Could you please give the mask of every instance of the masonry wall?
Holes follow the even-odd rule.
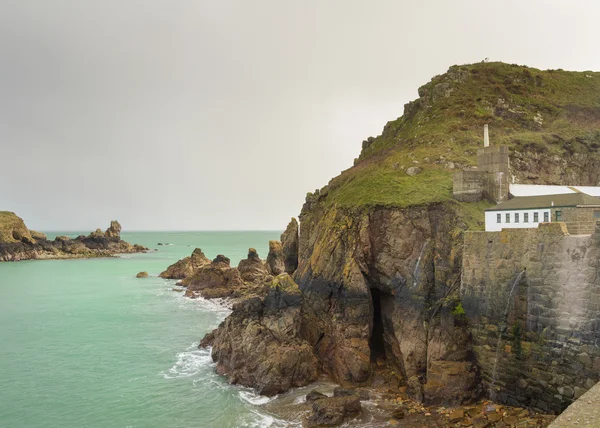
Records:
[[[600,212],[600,208],[594,208],[580,207],[578,208],[558,208],[552,209],[552,220],[555,221],[557,211],[561,212],[562,221],[566,223],[569,233],[575,235],[592,234],[596,226],[596,222],[600,220],[600,218],[595,218],[594,212]]]
[[[492,398],[508,404],[532,407],[544,411],[560,412],[600,379],[600,263],[600,230],[589,236],[567,236],[565,223],[544,223],[537,229],[506,229],[500,232],[467,232],[465,239],[461,292],[461,299],[472,333],[474,356],[480,367],[483,383]]]

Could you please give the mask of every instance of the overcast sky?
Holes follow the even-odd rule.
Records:
[[[539,67],[578,70],[600,70],[600,4],[595,1],[456,1],[259,0],[249,1],[105,0],[0,0],[0,210],[16,211],[30,227],[42,230],[88,230],[107,227],[110,219],[118,219],[127,230],[283,229],[291,217],[299,214],[306,192],[319,188],[350,165],[359,152],[362,139],[379,134],[387,121],[401,116],[404,104],[417,97],[417,88],[454,64],[478,62],[485,58]]]

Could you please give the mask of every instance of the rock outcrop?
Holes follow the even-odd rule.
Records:
[[[266,261],[267,269],[271,275],[276,276],[280,274],[285,272],[284,255],[282,246],[281,242],[272,239],[269,243],[269,250],[268,255]]]
[[[200,248],[196,248],[189,257],[182,259],[171,265],[164,271],[159,274],[159,277],[169,279],[183,279],[188,278],[198,271],[198,269],[211,263],[210,259],[206,257]]]
[[[145,278],[149,277],[149,276],[148,272],[144,271],[140,272],[136,275],[136,278]]]
[[[13,261],[37,259],[60,259],[79,258],[108,257],[122,253],[131,253],[149,251],[146,247],[139,245],[132,245],[120,239],[121,225],[116,221],[112,221],[110,226],[105,233],[99,229],[87,236],[81,235],[74,239],[64,236],[59,236],[50,242],[44,234],[27,229],[22,219],[10,212],[0,212],[0,261]]]
[[[186,296],[190,297],[219,298],[223,298],[231,296],[236,290],[242,287],[243,283],[239,272],[237,269],[230,266],[230,259],[222,255],[218,255],[210,264],[201,267],[190,277],[185,279],[181,284],[187,287]]]
[[[258,284],[265,282],[270,275],[265,263],[261,260],[258,254],[254,248],[249,248],[247,259],[241,260],[238,265],[238,270],[243,281],[251,283]]]
[[[212,345],[212,358],[217,364],[217,372],[227,376],[232,383],[253,387],[261,394],[270,396],[287,391],[289,388],[303,386],[318,379],[317,360],[310,345],[300,337],[300,325],[302,296],[297,286],[289,276],[283,275],[274,280],[270,290],[264,299],[256,297],[245,300],[234,306],[232,314],[202,342],[204,346]]]
[[[285,271],[290,275],[294,273],[298,266],[299,236],[299,226],[296,219],[292,218],[286,229],[281,236],[282,249],[283,253]]]

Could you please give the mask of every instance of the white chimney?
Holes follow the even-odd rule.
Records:
[[[484,147],[489,147],[489,137],[488,128],[488,124],[485,124],[484,127]]]

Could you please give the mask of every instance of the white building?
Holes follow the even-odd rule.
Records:
[[[499,231],[506,228],[537,228],[540,223],[558,221],[565,222],[570,232],[576,234],[589,232],[593,227],[594,223],[600,220],[600,199],[581,192],[571,191],[570,193],[548,194],[515,197],[485,210],[485,231]],[[547,191],[546,187],[565,187],[563,186],[539,186],[538,190]],[[523,191],[529,192],[533,189],[517,188],[516,193]]]

